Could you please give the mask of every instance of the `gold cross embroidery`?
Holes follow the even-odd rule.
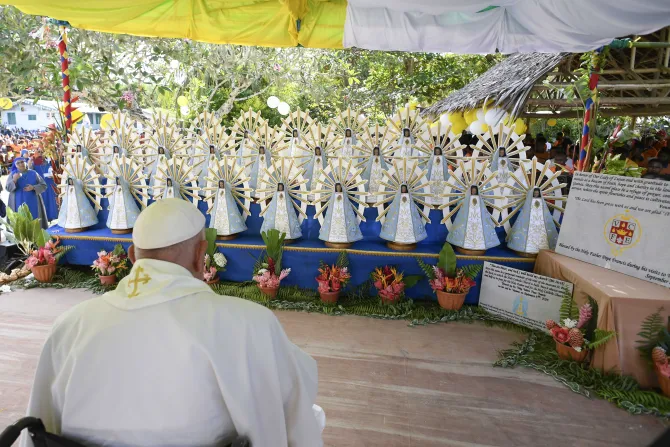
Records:
[[[145,275],[140,278],[140,276],[145,270],[140,266],[138,266],[135,275],[134,279],[129,281],[129,285],[133,285],[133,290],[128,296],[128,298],[132,298],[139,295],[138,289],[139,283],[144,284],[148,283],[151,279],[150,275]]]

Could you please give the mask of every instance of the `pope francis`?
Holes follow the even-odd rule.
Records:
[[[41,354],[30,399],[28,415],[41,418],[47,430],[87,445],[132,446],[224,446],[239,435],[248,437],[253,447],[321,446],[325,415],[314,405],[317,389],[317,367],[315,361],[290,342],[274,314],[262,306],[238,298],[217,295],[202,281],[204,256],[207,244],[204,238],[205,217],[191,204],[179,199],[165,199],[154,203],[140,214],[135,225],[129,255],[134,264],[130,274],[120,282],[116,290],[83,302],[60,317],[55,323]],[[22,444],[32,445],[26,435]]]

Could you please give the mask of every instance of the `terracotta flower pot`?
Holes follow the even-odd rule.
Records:
[[[571,347],[558,342],[556,342],[556,350],[560,358],[564,360],[569,360],[577,362],[583,362],[588,354],[588,350],[584,347],[581,352],[577,352]]]
[[[331,291],[329,292],[319,292],[321,301],[324,303],[329,304],[335,304],[337,301],[341,292],[342,291]]]
[[[32,267],[31,270],[36,280],[40,282],[51,282],[56,272],[57,268],[57,264],[53,263],[55,264],[36,266]]]
[[[268,288],[262,287],[259,284],[259,288],[262,293],[272,299],[276,298],[276,297],[278,293],[279,287],[272,288]]]
[[[382,303],[386,305],[392,305],[397,303],[401,300],[402,296],[401,294],[396,297],[392,298],[391,299],[380,296]]]
[[[220,282],[220,279],[217,277],[211,280],[205,280],[206,284],[211,285],[216,284]]]
[[[449,310],[459,310],[463,306],[467,292],[461,293],[452,293],[441,291],[436,291],[437,296],[439,305],[444,309]]]
[[[670,397],[670,378],[665,376],[664,375],[660,373],[659,369],[656,367],[653,369],[655,369],[659,385],[663,393],[666,397]]]
[[[99,278],[102,285],[111,285],[115,284],[117,280],[116,275],[100,275]]]

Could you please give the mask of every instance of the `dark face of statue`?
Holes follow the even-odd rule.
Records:
[[[265,146],[261,145],[259,148],[259,154],[264,155],[265,153]]]
[[[471,190],[470,192],[472,196],[478,195],[478,187],[473,185],[472,187],[471,185]]]
[[[434,150],[434,155],[442,155],[442,149],[439,147],[435,147]]]
[[[68,178],[67,183],[69,184],[67,185],[73,186],[74,183],[72,178]]]
[[[339,192],[338,193],[342,192],[342,187],[340,183],[336,183],[335,186],[335,192]]]
[[[317,156],[321,156],[322,154],[321,149],[318,145],[315,149],[315,155]]]
[[[223,189],[225,185],[224,186],[224,182],[225,181],[221,180],[219,182],[219,188],[222,189]]]
[[[403,184],[402,186],[401,184],[401,192],[402,194],[406,194],[408,193],[408,189],[407,186]]]
[[[375,156],[379,156],[380,154],[380,148],[377,146],[376,145],[373,149],[373,155]]]
[[[164,155],[165,153],[165,149],[163,147],[159,147],[158,150],[158,154]]]
[[[113,149],[113,153],[117,154],[120,153],[120,148],[118,146],[114,146]]]
[[[410,130],[406,128],[403,131],[403,136],[406,138],[410,137]]]
[[[210,154],[215,154],[215,147],[212,145],[210,145],[209,148]]]
[[[351,129],[346,129],[345,132],[345,136],[348,138],[352,137],[352,133]]]
[[[115,180],[117,186],[121,185],[120,184],[120,180],[119,177],[116,177]]]
[[[296,138],[297,138],[299,134],[298,135],[298,130],[296,129],[294,129],[292,133],[293,137]]]
[[[81,153],[82,151],[82,145],[78,144],[77,146],[76,144],[76,152]]]
[[[282,191],[284,191],[284,184],[282,183],[278,183],[277,188],[277,190],[281,192]]]
[[[505,157],[506,155],[505,149],[501,147],[500,149],[499,147],[499,157]]]
[[[166,183],[168,187],[172,187],[173,185],[172,180],[168,178]]]
[[[541,193],[539,189],[537,188],[535,188],[533,192],[533,197],[535,198],[539,198],[541,197]]]

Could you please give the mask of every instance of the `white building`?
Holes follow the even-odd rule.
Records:
[[[11,109],[5,110],[0,110],[0,123],[5,127],[11,129],[44,130],[48,125],[52,124],[56,125],[59,120],[59,113],[57,101],[39,100],[35,103],[34,100],[27,99],[20,102],[15,103]],[[89,126],[93,129],[99,129],[101,117],[106,112],[101,112],[95,107],[82,103],[77,102],[74,106],[86,116],[76,124],[79,125]]]

